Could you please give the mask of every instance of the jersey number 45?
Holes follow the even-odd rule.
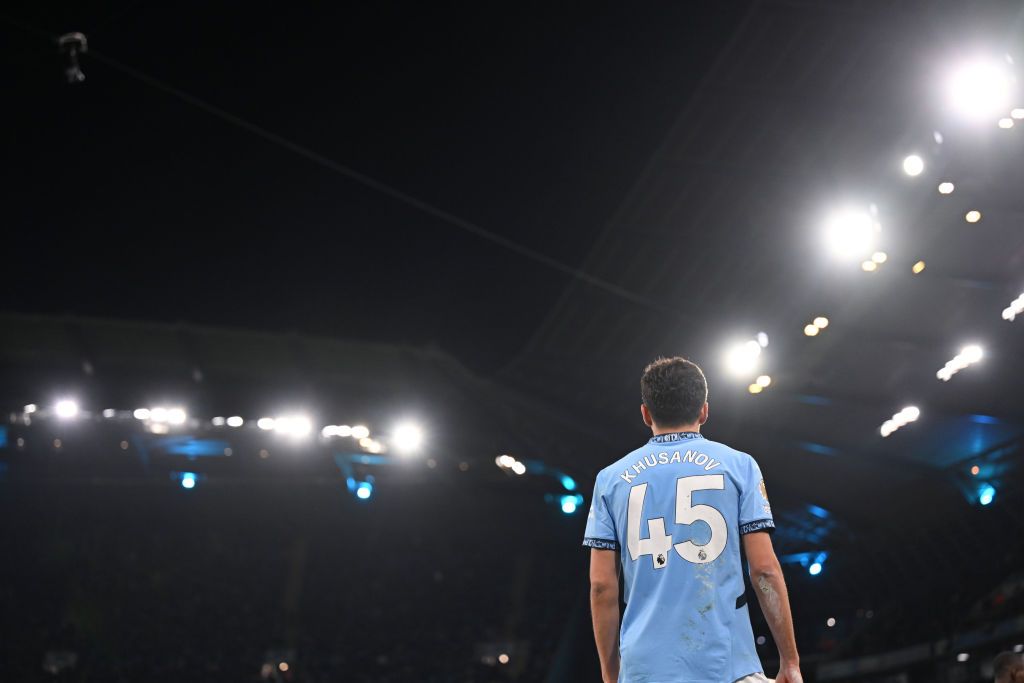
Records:
[[[699,520],[706,522],[712,532],[710,538],[705,545],[698,545],[689,540],[672,545],[672,535],[666,533],[664,517],[647,520],[648,538],[641,538],[641,525],[644,501],[649,484],[634,485],[630,490],[627,515],[627,542],[628,550],[633,561],[650,554],[654,569],[661,569],[667,566],[670,549],[674,549],[681,558],[692,563],[701,564],[712,562],[719,557],[725,548],[728,538],[727,523],[720,511],[709,505],[692,505],[692,495],[695,490],[724,490],[724,474],[691,476],[679,478],[676,483],[675,524],[689,525]]]

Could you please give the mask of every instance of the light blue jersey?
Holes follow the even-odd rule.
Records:
[[[775,529],[760,469],[751,456],[704,438],[694,431],[659,435],[598,474],[583,545],[621,551],[626,606],[620,630],[620,683],[728,683],[763,670],[756,652],[746,599],[740,551],[742,534]]]

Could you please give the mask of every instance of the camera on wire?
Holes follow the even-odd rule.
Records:
[[[58,44],[61,54],[66,59],[64,72],[66,79],[69,84],[79,83],[85,80],[85,75],[81,68],[78,56],[88,51],[88,44],[86,36],[78,31],[62,35],[58,40]]]

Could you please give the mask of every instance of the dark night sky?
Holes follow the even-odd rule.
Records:
[[[0,21],[6,55],[5,224],[16,239],[3,267],[4,310],[215,324],[417,344],[437,344],[478,369],[498,368],[521,349],[569,278],[383,196],[91,59],[83,60],[87,81],[76,88],[63,84],[55,49],[38,37]],[[335,160],[572,266],[580,264],[602,226],[614,212],[746,8],[738,3],[589,4],[585,6],[378,3],[361,7],[275,5],[272,12],[227,4],[151,5],[110,2],[43,9],[25,2],[7,15],[52,33],[83,30],[94,49]]]

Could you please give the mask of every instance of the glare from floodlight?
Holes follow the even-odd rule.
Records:
[[[561,499],[561,509],[564,514],[572,514],[576,512],[578,505],[577,500],[575,496],[563,496]]]
[[[940,194],[947,195],[953,193],[955,189],[955,185],[951,182],[946,181],[942,182],[938,185],[938,191]]]
[[[138,420],[143,421],[150,419],[151,411],[146,408],[140,408],[133,411],[133,417]]]
[[[829,617],[826,622],[827,627],[831,628],[835,626],[837,622],[835,618],[833,617]]]
[[[507,664],[510,660],[510,659],[509,655],[505,653],[501,653],[500,655],[499,653],[498,659],[499,663],[503,664]]]
[[[1024,293],[1023,293],[1011,302],[1009,306],[1002,311],[1002,318],[1007,321],[1011,322],[1015,320],[1016,317],[1024,312]]]
[[[104,409],[102,412],[102,416],[107,419],[110,419],[116,417],[117,411],[114,409]]]
[[[161,423],[168,421],[168,413],[166,408],[160,407],[155,407],[150,410],[150,415],[149,419],[154,422]]]
[[[866,272],[873,272],[877,270],[878,264],[871,260],[867,260],[861,263],[861,268]]]
[[[914,264],[912,268],[912,272],[916,275],[924,271],[926,267],[926,263],[922,260],[920,260]]]
[[[952,376],[970,365],[980,362],[984,355],[983,349],[975,344],[971,344],[963,348],[959,354],[949,361],[936,373],[936,377],[941,380],[947,382],[951,380]]]
[[[933,131],[933,138],[936,144],[942,145],[944,141],[943,135],[938,131]]]
[[[1020,120],[1024,119],[1024,108],[1014,108],[1010,114],[1012,119]]]
[[[567,475],[562,475],[560,478],[563,487],[568,491],[575,491],[577,486],[575,480],[571,477]]]
[[[901,412],[908,421],[912,422],[917,420],[920,416],[920,410],[915,406],[909,406],[904,408]]]
[[[999,119],[998,124],[999,128],[1004,129],[1009,129],[1013,128],[1014,124],[1014,119],[1007,117]]]
[[[219,416],[211,419],[211,424],[218,427],[226,425],[226,420],[223,416]]]
[[[287,415],[274,418],[273,425],[273,429],[276,433],[293,437],[304,437],[309,435],[312,430],[312,421],[307,417],[303,415]]]
[[[915,153],[904,158],[902,163],[903,171],[909,176],[914,177],[920,175],[924,169],[924,162],[922,158]]]
[[[820,331],[819,327],[813,324],[807,324],[804,329],[804,335],[811,337],[816,336]]]
[[[372,496],[373,490],[373,485],[369,482],[360,482],[357,486],[355,492],[356,496],[361,500],[368,500]]]
[[[275,419],[271,417],[263,417],[257,420],[257,427],[262,430],[267,431],[275,429]]]
[[[180,478],[180,484],[182,488],[188,489],[192,489],[196,486],[197,478],[195,474],[191,473],[183,473]]]
[[[348,425],[337,425],[335,431],[336,435],[340,437],[351,437],[353,434],[353,428]]]
[[[333,425],[328,425],[323,427],[321,431],[321,437],[326,438],[337,435],[336,434],[337,427]]]
[[[169,424],[178,425],[184,424],[187,419],[187,413],[181,408],[171,408],[167,410],[167,421]]]
[[[367,437],[371,434],[369,430],[366,426],[360,425],[356,425],[351,428],[350,434],[352,438],[357,439],[362,439]]]
[[[725,358],[726,369],[732,374],[739,377],[751,375],[756,370],[760,354],[762,349],[759,343],[754,340],[732,345],[727,351]]]
[[[239,416],[232,416],[227,418],[226,422],[227,426],[235,428],[241,427],[244,423],[244,419]]]
[[[826,222],[825,229],[826,242],[830,251],[837,257],[845,259],[852,259],[861,258],[870,251],[879,228],[877,223],[870,213],[855,209],[846,209],[833,213]]]
[[[822,570],[822,564],[819,562],[814,562],[809,566],[808,571],[812,576],[816,576],[820,574]]]
[[[771,383],[771,377],[767,375],[760,375],[756,380],[756,384],[766,389]]]
[[[506,468],[511,468],[516,462],[515,458],[507,454],[499,455],[496,461],[499,467]]]
[[[813,321],[813,325],[820,329],[824,329],[828,327],[830,321],[827,317],[821,316],[817,316]]]
[[[768,335],[764,332],[758,332],[756,336],[756,340],[762,348],[766,348],[769,344],[769,339]]]
[[[952,109],[969,121],[991,120],[1004,112],[1009,108],[1013,87],[1013,80],[1005,66],[998,61],[979,59],[962,65],[955,70],[947,82],[947,100]]]
[[[527,469],[524,463],[517,461],[509,468],[517,475],[524,475]]]
[[[968,661],[970,656],[969,654],[964,652],[965,653],[961,653],[957,654],[956,658],[957,662],[963,663]]]
[[[872,261],[879,265],[884,264],[887,260],[887,256],[886,252],[878,251],[873,254],[871,258]]]
[[[38,406],[35,404],[29,404],[24,406],[24,414],[33,414],[38,410]]]
[[[981,215],[980,211],[976,210],[970,210],[965,214],[965,218],[966,222],[971,223],[976,223],[981,220]]]
[[[753,383],[748,386],[749,393],[757,395],[763,391],[764,387],[756,383]]]
[[[970,345],[965,347],[962,351],[963,359],[972,364],[981,360],[984,354],[983,349],[977,345]]]
[[[77,416],[79,411],[79,406],[75,401],[68,399],[62,399],[57,402],[55,406],[55,412],[58,418],[63,419],[71,419]]]
[[[395,427],[392,433],[391,441],[397,451],[401,453],[411,453],[416,451],[422,446],[424,438],[423,431],[418,425],[411,423],[403,423]]]

